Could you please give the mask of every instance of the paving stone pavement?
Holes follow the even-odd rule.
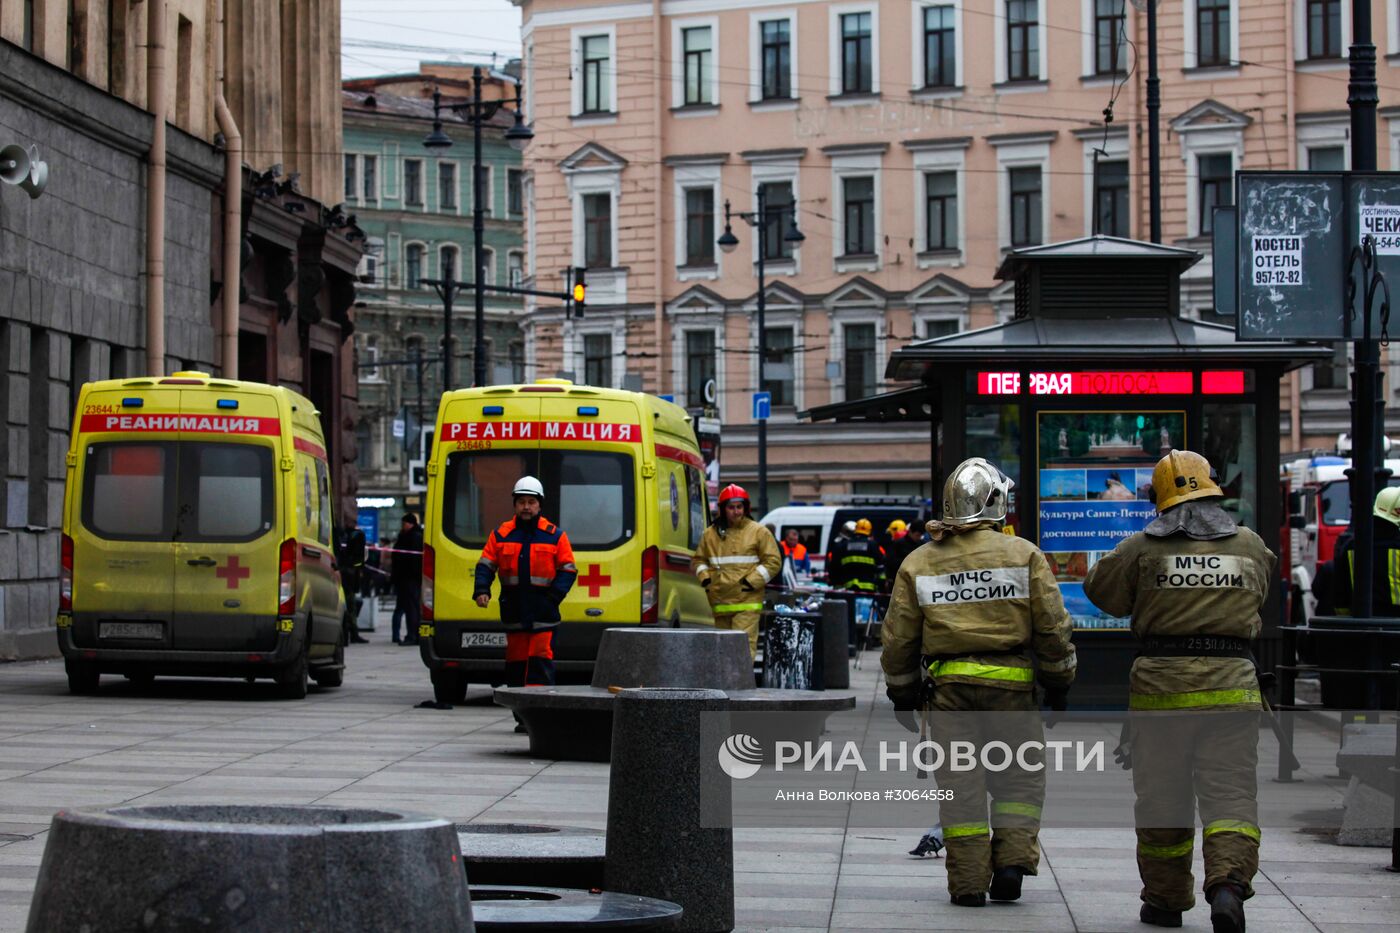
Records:
[[[58,808],[160,802],[309,803],[398,807],[461,821],[529,821],[602,828],[606,823],[607,765],[533,760],[507,712],[491,704],[486,689],[473,689],[466,704],[448,712],[413,708],[432,693],[417,651],[391,645],[383,626],[369,644],[350,647],[345,687],[313,690],[305,701],[276,700],[271,682],[160,679],[145,689],[109,676],[96,697],[69,697],[61,662],[0,664],[0,931],[23,931],[51,815]],[[1141,930],[1132,831],[1049,829],[1042,835],[1044,862],[1019,903],[969,910],[947,904],[943,860],[907,857],[925,826],[904,831],[835,827],[828,829],[737,829],[735,857],[738,929],[748,931],[940,930],[1073,931]],[[1256,897],[1248,905],[1251,929],[1283,932],[1400,929],[1400,876],[1380,870],[1389,860],[1387,850],[1344,848],[1301,832],[1265,832]],[[1298,742],[1307,780],[1342,787],[1330,760],[1336,742],[1321,729]],[[871,652],[852,682],[863,709],[879,696],[878,658]],[[1185,930],[1209,930],[1208,911],[1200,906],[1185,916]]]

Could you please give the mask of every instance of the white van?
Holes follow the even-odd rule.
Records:
[[[891,498],[863,504],[859,501],[827,505],[816,503],[792,503],[771,510],[760,520],[761,524],[774,526],[777,539],[782,542],[788,528],[797,528],[800,542],[808,549],[814,576],[825,573],[825,559],[835,532],[848,521],[854,522],[863,518],[871,520],[874,539],[887,549],[889,545],[888,525],[897,518],[909,523],[928,520],[929,503],[916,500],[900,500]]]

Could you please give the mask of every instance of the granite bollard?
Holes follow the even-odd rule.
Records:
[[[591,683],[594,688],[625,687],[670,687],[744,690],[756,687],[746,634],[736,630],[703,629],[609,628],[602,635]]]
[[[676,902],[684,910],[678,930],[702,933],[734,929],[734,863],[732,826],[705,827],[700,792],[706,786],[727,813],[731,781],[720,768],[718,750],[701,748],[702,715],[727,715],[727,695],[715,689],[624,689],[615,700],[606,842],[605,885],[606,889]]]
[[[303,806],[152,805],[58,812],[53,818],[28,919],[28,933],[64,930],[225,931],[244,933],[284,931],[436,931],[474,933],[466,875],[462,868],[456,830],[451,822],[391,810]]]
[[[827,599],[821,603],[821,632],[823,683],[824,689],[848,689],[850,685],[850,664],[847,639],[847,604],[839,600]]]

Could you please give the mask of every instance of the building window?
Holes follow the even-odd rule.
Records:
[[[874,323],[846,325],[844,329],[845,355],[844,367],[845,383],[845,397],[848,401],[875,395],[877,382],[876,365],[876,328]]]
[[[357,180],[357,157],[347,153],[344,157],[344,196],[346,200],[354,200],[357,196],[358,189]]]
[[[1095,166],[1095,179],[1097,214],[1097,232],[1104,235],[1127,238],[1129,234],[1129,167],[1127,161],[1098,161]]]
[[[1010,168],[1008,172],[1009,179],[1011,222],[1011,246],[1015,248],[1036,245],[1042,243],[1042,172],[1039,166]]]
[[[612,248],[612,226],[611,195],[607,193],[591,193],[582,196],[584,219],[584,265],[589,268],[608,268],[613,265]]]
[[[1198,156],[1200,235],[1205,236],[1213,233],[1213,208],[1221,206],[1229,206],[1233,204],[1233,170],[1232,157],[1229,153]]]
[[[409,289],[418,289],[422,287],[422,269],[424,249],[420,244],[409,244],[405,250],[405,287]]]
[[[872,92],[872,16],[869,12],[844,14],[840,15],[841,33],[841,57],[842,75],[841,90],[842,94],[867,93]]]
[[[525,351],[524,344],[519,341],[509,343],[508,356],[511,374],[511,379],[514,384],[521,384],[525,382]]]
[[[1231,0],[1197,0],[1196,15],[1197,37],[1197,66],[1227,65],[1230,61],[1231,42],[1230,35]]]
[[[1335,59],[1341,57],[1341,0],[1307,0],[1307,25],[1308,59]]]
[[[867,176],[842,178],[844,213],[844,255],[869,255],[875,253],[874,210],[874,178]]]
[[[1308,162],[1308,169],[1312,171],[1339,172],[1345,171],[1345,149],[1340,146],[1312,148],[1307,150]]]
[[[366,247],[359,266],[359,274],[361,282],[369,284],[376,284],[378,277],[378,269],[382,259],[384,248],[384,242],[382,238],[372,237],[366,241]]]
[[[422,175],[422,160],[410,159],[404,159],[404,203],[408,205],[422,206],[423,202]]]
[[[454,279],[461,273],[460,258],[460,250],[455,246],[443,246],[440,251],[440,278],[445,281]]]
[[[705,26],[682,29],[684,72],[684,105],[712,104],[711,86],[713,75],[713,41],[711,27]]]
[[[612,334],[586,334],[584,338],[584,370],[585,384],[600,387],[612,387]]]
[[[366,155],[362,157],[363,194],[364,200],[368,202],[376,202],[378,191],[376,172],[377,172],[377,157],[372,155]]]
[[[955,319],[941,318],[925,320],[923,328],[923,339],[935,339],[953,335],[959,332],[960,328],[959,321]]]
[[[360,382],[382,382],[382,376],[377,364],[379,354],[378,341],[376,337],[370,336],[365,339],[361,352],[360,363]]]
[[[523,286],[524,274],[524,266],[523,253],[516,251],[510,251],[507,258],[508,268],[508,285],[513,288],[519,288]]]
[[[188,128],[191,120],[191,92],[193,77],[193,27],[191,21],[180,14],[177,18],[176,51],[175,69],[176,73],[175,102],[175,115],[177,125]],[[83,39],[80,25],[77,31],[71,31],[76,21],[80,21],[75,10],[76,0],[69,0],[70,52],[70,70],[77,72],[81,67]]]
[[[686,404],[693,408],[705,407],[709,404],[703,396],[706,383],[716,378],[716,345],[714,332],[710,330],[702,331],[689,331],[685,333],[686,375]]]
[[[510,215],[520,215],[524,214],[523,201],[523,171],[515,169],[507,169],[507,210]]]
[[[790,327],[770,327],[765,329],[763,369],[760,380],[760,391],[771,392],[771,407],[792,407],[795,403],[794,330]]]
[[[610,37],[605,35],[583,37],[581,41],[583,80],[582,113],[597,113],[609,111],[611,106],[610,71]]]
[[[959,248],[957,231],[958,222],[957,173],[953,171],[925,173],[926,195],[926,249],[931,251],[938,250],[955,250]]]
[[[686,224],[685,230],[686,242],[686,266],[711,266],[715,264],[714,201],[714,192],[712,187],[686,189],[685,194]]]
[[[1348,357],[1348,349],[1345,342],[1338,342],[1333,351],[1333,359],[1328,362],[1314,364],[1312,369],[1313,375],[1313,389],[1347,389],[1349,368]]]
[[[439,210],[455,210],[457,206],[457,167],[455,163],[446,162],[438,164],[439,197]]]
[[[955,11],[953,6],[935,6],[924,9],[924,85],[929,88],[954,86],[956,82]]]
[[[356,428],[356,457],[357,467],[362,470],[369,470],[372,465],[372,433],[370,424],[366,421],[361,421]]]
[[[786,99],[791,97],[791,36],[789,19],[761,22],[762,99]]]
[[[1123,45],[1125,34],[1125,0],[1094,0],[1095,4],[1095,73],[1101,75],[1121,74],[1124,70]]]
[[[787,260],[793,257],[793,244],[784,240],[785,233],[793,223],[792,212],[794,208],[793,186],[791,182],[767,182],[759,186],[760,195],[765,206],[764,230],[762,247],[764,260]]]
[[[1038,0],[1007,0],[1006,11],[1008,81],[1035,80],[1039,78],[1039,48]]]

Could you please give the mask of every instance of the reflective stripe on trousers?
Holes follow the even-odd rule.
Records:
[[[1262,706],[1261,694],[1258,690],[1245,688],[1232,690],[1213,690],[1163,694],[1131,694],[1130,699],[1130,710],[1169,710],[1196,707],[1225,706]]]
[[[718,604],[713,606],[712,610],[714,614],[728,614],[753,611],[760,612],[763,610],[763,603],[759,602],[757,603],[727,604]]]

